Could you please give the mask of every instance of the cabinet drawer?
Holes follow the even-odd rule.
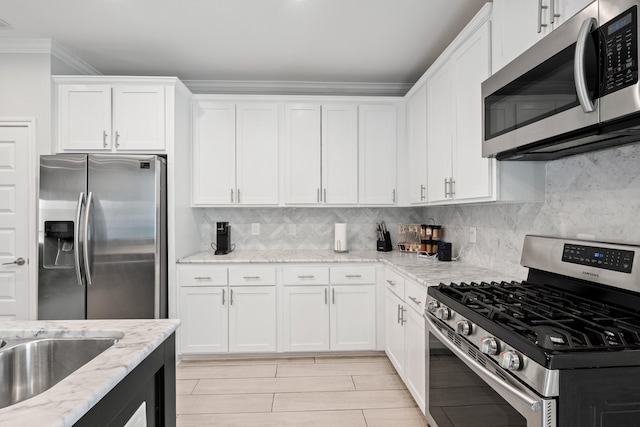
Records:
[[[402,299],[404,299],[405,291],[405,279],[399,274],[395,271],[387,267],[385,270],[385,284],[386,288],[390,290]]]
[[[283,269],[283,285],[327,285],[329,282],[329,267],[317,266],[285,266]]]
[[[426,298],[427,294],[427,288],[410,280],[406,280],[405,285],[405,298],[404,298],[406,305],[410,307],[422,315],[424,311]]]
[[[375,265],[369,266],[346,266],[330,267],[330,284],[375,284]]]
[[[192,267],[191,266],[182,266],[178,268],[179,273],[179,286],[183,287],[198,286],[227,286],[227,267],[196,266]]]
[[[262,286],[276,286],[276,269],[272,266],[244,266],[242,267],[229,267],[229,284],[233,286],[243,285]]]

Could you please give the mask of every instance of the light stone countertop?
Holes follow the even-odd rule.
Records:
[[[396,251],[386,252],[380,252],[372,250],[352,251],[345,253],[337,253],[331,250],[287,250],[265,251],[237,251],[224,255],[214,255],[213,250],[199,252],[182,258],[176,261],[180,264],[275,263],[336,263],[351,262],[372,263],[381,262],[412,279],[425,286],[432,286],[441,283],[481,281],[501,281],[522,280],[526,277],[517,277],[498,271],[484,268],[460,261],[442,262],[432,258],[419,258],[416,253],[405,253]]]
[[[172,319],[158,320],[80,320],[58,321],[0,321],[0,338],[9,339],[52,338],[83,338],[119,337],[119,341],[89,362],[45,392],[14,405],[0,409],[0,426],[45,427],[62,427],[71,426],[85,414],[174,332],[182,322]]]

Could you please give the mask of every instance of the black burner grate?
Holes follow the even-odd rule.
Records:
[[[521,283],[516,282],[468,283],[446,285],[442,284],[437,288],[440,292],[490,321],[520,335],[543,349],[559,351],[583,351],[629,349],[640,349],[640,315],[635,311],[583,297],[577,294],[548,286],[535,285],[525,281]]]

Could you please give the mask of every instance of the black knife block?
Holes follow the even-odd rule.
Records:
[[[392,251],[392,245],[390,235],[388,231],[383,233],[384,240],[377,240],[377,251],[388,252],[388,251]]]

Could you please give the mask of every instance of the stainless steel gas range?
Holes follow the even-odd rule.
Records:
[[[640,246],[534,236],[525,236],[521,265],[529,268],[528,279],[522,282],[442,284],[429,288],[425,313],[427,344],[427,422],[432,427],[640,427]]]

